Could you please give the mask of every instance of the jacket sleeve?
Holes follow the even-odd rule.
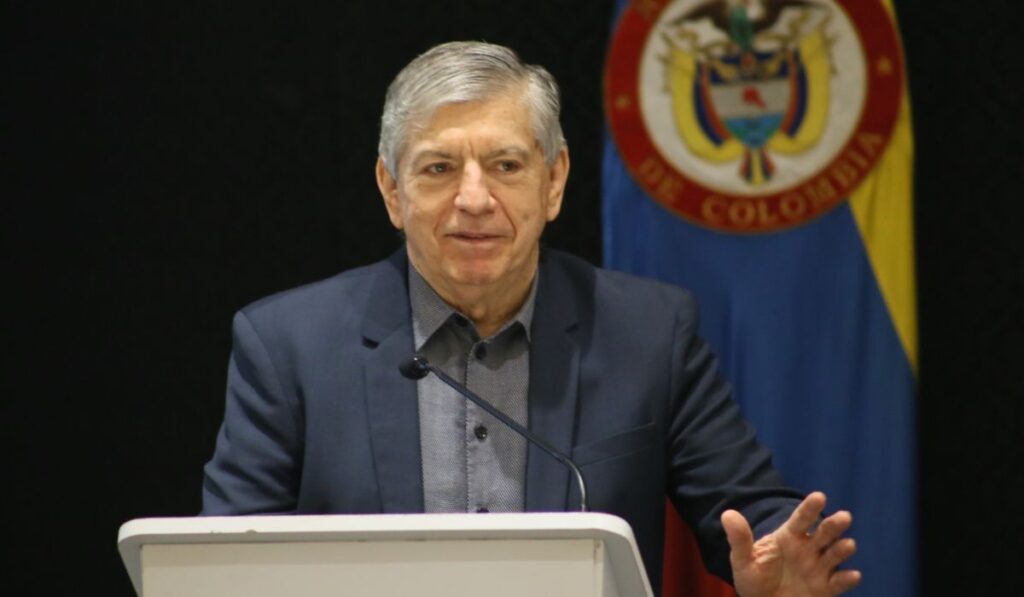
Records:
[[[780,475],[772,464],[770,451],[756,440],[754,428],[742,416],[732,396],[732,387],[719,375],[717,359],[704,341],[697,334],[698,317],[696,304],[690,295],[686,294],[676,319],[667,451],[668,493],[680,514],[694,530],[706,565],[710,571],[731,582],[728,543],[719,518],[726,509],[736,509],[746,517],[757,537],[767,534],[783,523],[802,498],[801,494],[785,486]]]
[[[287,512],[295,509],[301,469],[303,444],[303,419],[296,392],[281,380],[278,367],[253,324],[243,311],[236,314],[233,324],[233,346],[229,364],[225,415],[217,439],[213,458],[205,465],[202,495],[202,515],[228,515],[254,513]]]

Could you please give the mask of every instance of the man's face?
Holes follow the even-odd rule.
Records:
[[[435,111],[424,128],[411,130],[397,168],[398,180],[392,179],[378,159],[377,178],[392,224],[406,234],[409,257],[415,267],[442,296],[452,296],[473,287],[490,290],[516,290],[525,286],[534,275],[542,230],[559,213],[568,167],[568,155],[564,148],[550,168],[544,162],[543,153],[532,128],[529,111],[516,92],[485,100],[444,105]]]

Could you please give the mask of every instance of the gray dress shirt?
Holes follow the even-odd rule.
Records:
[[[424,502],[425,512],[523,512],[527,446],[526,440],[430,374],[417,382]],[[528,297],[516,315],[492,336],[481,340],[471,320],[448,305],[410,264],[409,282],[415,349],[435,365],[523,426],[528,424],[527,402],[529,382],[529,332],[535,303],[536,281],[532,285]]]

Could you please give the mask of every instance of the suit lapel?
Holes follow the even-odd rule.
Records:
[[[576,416],[579,367],[579,346],[570,334],[576,323],[575,294],[559,264],[542,256],[530,350],[530,376],[528,406],[530,429],[565,454],[571,455]],[[535,446],[530,445],[528,455],[526,481],[526,511],[562,511],[567,510],[570,473],[563,465]]]
[[[363,328],[363,342],[371,350],[364,367],[365,394],[374,462],[383,513],[423,512],[423,498],[417,393],[416,382],[405,378],[398,372],[398,365],[413,353],[413,340],[407,289],[407,261],[404,249],[391,258],[374,280]]]

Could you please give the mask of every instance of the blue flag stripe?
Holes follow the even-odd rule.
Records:
[[[851,564],[865,572],[864,582],[854,595],[914,595],[916,591],[916,470],[914,378],[876,281],[850,208],[846,203],[814,222],[777,234],[747,236],[723,234],[688,223],[649,199],[630,177],[609,138],[604,157],[604,253],[606,266],[664,280],[693,290],[702,307],[702,333],[720,355],[724,373],[733,381],[742,410],[758,429],[760,439],[775,451],[777,463],[789,482],[802,490],[822,489],[830,496],[830,508],[853,511],[859,552]]]

